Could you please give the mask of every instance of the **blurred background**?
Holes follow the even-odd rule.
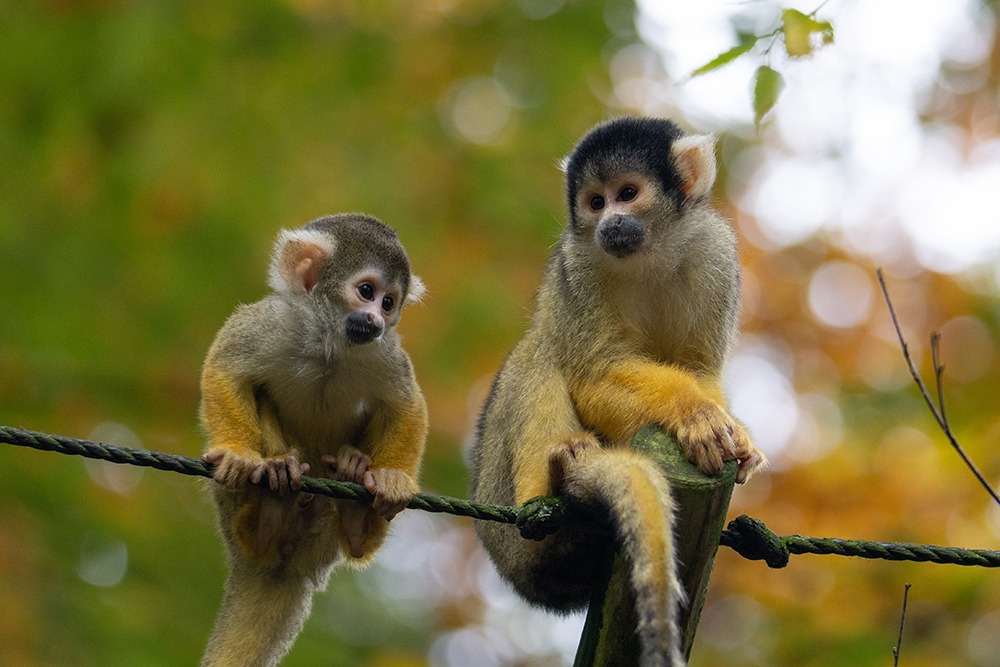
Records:
[[[929,334],[940,330],[948,411],[955,433],[992,483],[1000,482],[997,343],[1000,338],[1000,57],[995,4],[976,0],[830,0],[816,16],[833,22],[836,40],[807,58],[787,58],[777,35],[727,67],[689,81],[687,75],[748,35],[766,35],[779,26],[783,7],[812,12],[822,3],[520,0],[163,2],[0,1],[0,423],[195,457],[202,447],[196,419],[200,363],[217,329],[236,305],[261,298],[274,234],[329,212],[367,211],[397,228],[430,295],[405,313],[401,327],[430,406],[432,424],[422,483],[426,491],[467,496],[463,451],[492,374],[526,326],[542,266],[565,218],[559,160],[594,122],[625,112],[670,116],[690,131],[718,134],[721,171],[715,197],[740,233],[744,272],[744,330],[726,380],[733,406],[773,465],[734,495],[730,513],[757,516],[779,533],[1000,548],[1000,514],[934,425],[907,372],[873,271],[882,266],[915,360],[930,381]],[[204,484],[193,478],[2,446],[0,458],[0,665],[176,665],[197,663],[220,599],[225,567]],[[896,641],[904,583],[912,583],[900,665],[1000,665],[1000,581],[992,570],[801,555],[774,572],[721,548],[691,665],[887,665]],[[407,511],[373,568],[335,574],[286,665],[571,665],[583,616],[559,618],[530,610],[498,580],[465,519]],[[764,63],[781,72],[786,84],[776,106],[756,132],[750,92],[753,70]]]

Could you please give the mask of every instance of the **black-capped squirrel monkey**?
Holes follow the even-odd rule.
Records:
[[[289,650],[311,609],[313,593],[324,588],[335,564],[363,565],[370,561],[386,535],[388,521],[412,500],[427,431],[427,407],[395,329],[403,305],[420,298],[424,286],[411,272],[408,257],[395,232],[375,218],[358,214],[326,216],[278,236],[268,278],[273,292],[256,303],[239,307],[220,330],[203,365],[200,417],[208,441],[204,460],[215,464],[213,488],[230,568],[222,604],[201,665],[245,667],[277,664]],[[299,493],[301,474],[310,473],[363,484],[375,497],[373,505]]]
[[[707,474],[718,472],[725,460],[739,460],[739,482],[765,462],[742,425],[728,414],[721,383],[722,367],[736,333],[739,298],[739,270],[735,236],[728,222],[711,207],[709,197],[716,173],[713,138],[684,135],[670,120],[621,118],[593,127],[564,162],[570,221],[548,262],[530,329],[504,362],[480,416],[471,458],[473,495],[477,501],[519,506],[535,496],[555,496],[608,513],[618,541],[630,559],[643,665],[683,665],[675,614],[684,595],[676,576],[672,541],[673,505],[666,475],[645,456],[629,449],[629,441],[645,424],[656,423],[678,438],[688,458]],[[514,527],[478,521],[477,532],[502,576],[528,601],[555,610],[572,610],[588,604],[603,537],[566,527],[540,541],[523,540]]]

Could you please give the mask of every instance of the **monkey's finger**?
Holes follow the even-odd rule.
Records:
[[[227,453],[223,450],[217,450],[217,451],[205,453],[201,458],[205,462],[213,465],[218,463],[224,459]]]
[[[764,456],[754,448],[745,459],[740,459],[736,482],[742,484],[748,479],[751,473],[764,464]]]
[[[726,460],[736,459],[739,458],[739,449],[736,440],[735,425],[731,423],[726,425],[726,429],[721,443],[725,450],[727,455]]]
[[[372,471],[365,471],[362,478],[362,484],[374,497],[372,503],[372,507],[378,514],[384,518],[388,507],[385,493],[380,488]]]
[[[268,486],[273,491],[279,491],[279,486],[280,484],[278,472],[275,467],[272,461],[266,467],[268,479]]]
[[[322,469],[322,473],[324,476],[332,478],[336,476],[337,466],[337,458],[332,455],[323,455],[320,460]]]
[[[290,465],[287,470],[288,474],[288,485],[291,491],[298,491],[300,487],[300,483],[302,474],[302,465],[296,464]],[[308,471],[308,465],[304,464],[305,465]]]
[[[374,495],[376,495],[376,500],[378,500],[377,492],[378,488],[373,472],[369,471],[365,471],[363,478],[363,484],[368,491]]]
[[[249,476],[250,481],[254,484],[258,484],[261,480],[265,471],[265,464],[260,464],[254,468],[251,472]]]

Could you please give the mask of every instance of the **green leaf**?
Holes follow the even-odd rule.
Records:
[[[688,77],[689,79],[718,69],[734,60],[740,56],[750,51],[757,42],[758,37],[753,36],[744,42],[719,55],[709,62],[697,68],[690,73]]]
[[[754,79],[753,100],[753,106],[755,114],[755,127],[759,129],[760,122],[775,104],[784,86],[784,80],[780,73],[766,65],[762,65],[756,71]]]
[[[821,44],[825,45],[833,42],[833,27],[829,21],[819,21],[795,9],[785,9],[782,13],[782,31],[784,38],[786,51],[790,57],[802,57],[811,55],[814,50],[813,34],[821,34]]]

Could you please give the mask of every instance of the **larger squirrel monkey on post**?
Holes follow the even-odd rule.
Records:
[[[668,120],[621,118],[598,125],[584,137],[564,163],[570,221],[547,265],[530,329],[512,351],[497,376],[480,417],[472,453],[472,492],[477,501],[519,506],[535,496],[557,496],[608,515],[618,542],[628,557],[636,601],[642,665],[683,665],[676,616],[684,595],[676,575],[672,531],[674,510],[667,478],[646,456],[628,449],[638,429],[653,422],[678,438],[687,457],[708,475],[719,471],[725,460],[739,460],[739,482],[765,462],[742,425],[728,414],[720,377],[738,322],[739,270],[735,236],[729,223],[710,206],[709,197],[716,173],[713,138],[685,135]],[[559,612],[587,605],[605,536],[565,527],[539,541],[521,539],[514,527],[479,521],[476,530],[501,575],[528,601]]]
[[[205,461],[215,464],[213,485],[221,533],[228,548],[229,573],[220,610],[201,665],[242,667],[275,665],[286,655],[309,613],[314,592],[324,589],[334,564],[363,565],[369,562],[385,537],[389,520],[412,500],[427,430],[427,409],[410,362],[395,331],[403,304],[419,299],[424,287],[411,273],[409,259],[395,232],[377,219],[357,213],[323,217],[278,236],[268,279],[274,292],[256,303],[239,307],[220,330],[204,362],[200,417],[208,439]],[[330,478],[362,484],[375,496],[373,505],[300,493],[300,476],[312,470]]]

